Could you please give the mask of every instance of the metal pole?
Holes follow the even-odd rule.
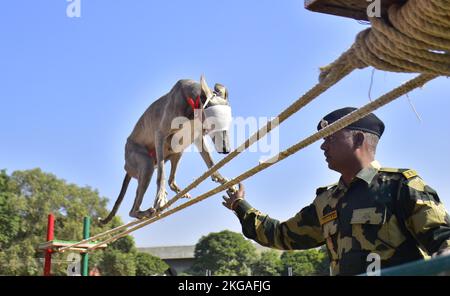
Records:
[[[84,217],[83,222],[83,239],[86,239],[90,237],[90,217]],[[82,276],[88,276],[89,269],[88,266],[89,254],[87,253],[83,253],[82,256]]]
[[[50,276],[51,274],[51,265],[52,253],[52,249],[48,248],[45,252],[44,274],[44,276]],[[54,215],[49,213],[48,217],[47,234],[47,242],[50,241],[54,240]]]

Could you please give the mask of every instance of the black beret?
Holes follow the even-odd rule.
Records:
[[[345,128],[353,130],[358,130],[374,134],[381,137],[384,131],[385,127],[384,123],[376,116],[372,112],[366,116],[351,124]],[[336,121],[348,114],[358,109],[357,108],[351,107],[348,107],[336,110],[326,115],[319,123],[317,127],[318,131],[326,126],[331,124]]]

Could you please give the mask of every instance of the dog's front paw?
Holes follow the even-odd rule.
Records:
[[[221,175],[222,174],[215,172],[217,173],[212,174],[211,177],[212,181],[215,182],[220,183],[222,184],[227,182],[229,180],[225,178]]]
[[[178,186],[175,181],[173,181],[169,183],[169,186],[172,190],[173,191],[177,194],[182,191]],[[192,196],[188,193],[185,194],[181,196],[181,198],[185,198],[190,199],[191,197]]]
[[[154,208],[158,211],[159,210],[163,207],[168,203],[167,194],[166,190],[162,189],[158,192],[158,193],[155,200],[154,204]]]
[[[235,185],[233,186],[228,189],[227,189],[226,193],[227,191],[227,194],[232,195],[237,193],[238,191],[238,187]]]

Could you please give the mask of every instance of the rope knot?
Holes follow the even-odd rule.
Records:
[[[389,7],[387,18],[370,18],[371,27],[359,33],[352,47],[334,62],[322,68],[319,80],[324,83],[329,79],[333,79],[346,67],[354,69],[372,66],[380,70],[395,72],[420,73],[424,74],[450,76],[450,0],[409,0],[403,5],[394,4]]]

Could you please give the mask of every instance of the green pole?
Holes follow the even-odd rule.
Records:
[[[83,239],[86,239],[90,237],[90,217],[84,217],[83,222]],[[82,256],[82,276],[88,276],[88,266],[89,254],[87,253],[83,253]]]

